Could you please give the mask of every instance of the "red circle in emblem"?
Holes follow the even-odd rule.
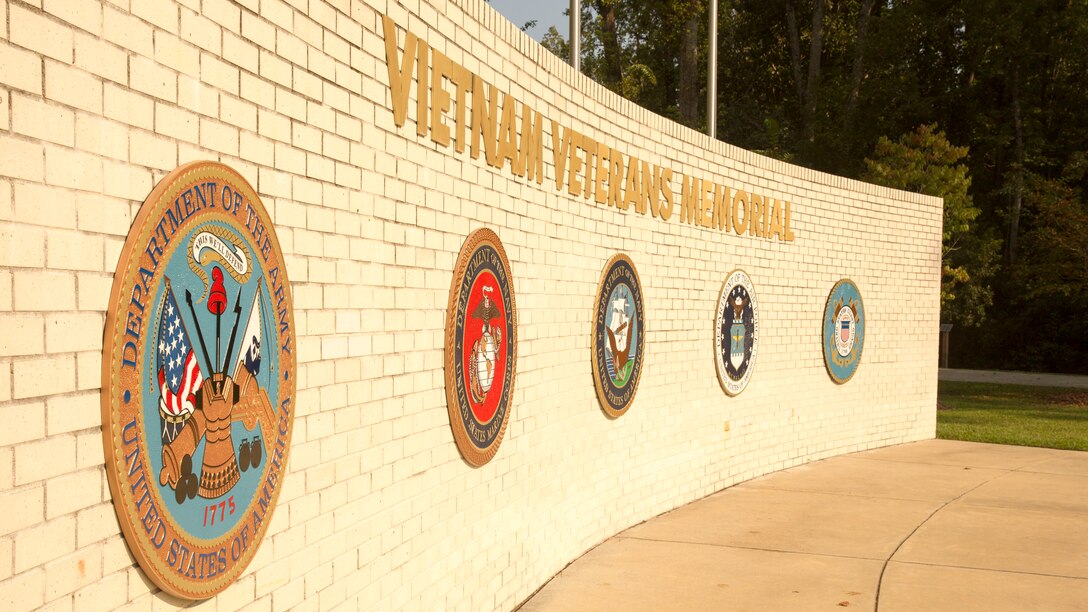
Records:
[[[501,286],[491,271],[483,270],[474,279],[469,296],[464,327],[463,360],[463,373],[470,407],[475,418],[482,424],[488,423],[495,415],[503,394],[508,343],[506,306],[502,299]]]

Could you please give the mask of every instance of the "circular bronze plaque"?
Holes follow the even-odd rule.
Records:
[[[445,331],[445,371],[447,402],[451,427],[458,448],[465,460],[473,466],[485,465],[497,452],[509,420],[510,406],[516,374],[517,326],[516,308],[508,259],[498,236],[491,229],[481,228],[470,234],[464,243],[458,257],[451,285]]]
[[[101,402],[105,466],[115,508],[128,546],[147,575],[166,592],[187,599],[208,598],[229,586],[252,560],[267,530],[283,482],[293,426],[296,368],[292,298],[283,256],[270,218],[249,182],[229,167],[216,162],[194,162],[175,169],[156,186],[140,209],[128,235],[115,274],[105,329]]]
[[[732,397],[741,393],[747,385],[752,375],[757,354],[760,324],[756,297],[752,281],[743,270],[734,270],[724,281],[720,291],[716,311],[714,336],[716,369],[719,381],[724,391]]]
[[[592,369],[598,399],[602,408],[609,416],[620,417],[630,408],[637,390],[644,358],[645,314],[640,280],[632,260],[621,252],[612,257],[605,266],[597,290],[592,332]]]
[[[835,284],[827,299],[823,320],[823,353],[826,367],[830,376],[835,383],[844,384],[853,377],[859,367],[865,336],[865,315],[860,291],[850,279],[842,279]]]

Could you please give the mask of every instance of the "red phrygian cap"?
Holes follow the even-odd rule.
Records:
[[[226,293],[223,284],[223,274],[219,267],[212,267],[212,273],[213,281],[207,304],[210,312],[215,315],[219,315],[223,313],[226,307],[227,301]]]

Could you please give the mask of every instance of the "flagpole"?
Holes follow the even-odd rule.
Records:
[[[236,317],[231,333],[226,354],[223,361],[222,372],[227,375],[231,375],[228,369],[229,362],[233,351],[238,326],[240,319],[241,310],[240,305],[240,297],[242,290],[240,286],[239,288],[234,309]],[[260,287],[258,282],[258,292]]]
[[[191,293],[187,288],[185,294],[187,303],[192,317],[197,329],[198,339],[205,361],[208,366],[210,371],[214,374],[215,363],[211,361],[204,341],[200,324],[194,309]],[[169,290],[169,279],[167,279],[167,286]]]
[[[570,53],[569,62],[576,72],[581,72],[580,51],[580,43],[581,13],[580,8],[581,4],[581,0],[570,0],[569,17],[569,27]]]
[[[707,102],[707,134],[712,138],[716,138],[717,124],[717,54],[718,0],[709,0],[709,46],[708,69]]]

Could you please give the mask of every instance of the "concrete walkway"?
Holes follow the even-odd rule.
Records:
[[[969,382],[983,382],[990,383],[1071,388],[1088,389],[1088,376],[1082,375],[1054,374],[1008,371],[975,370],[961,369],[950,369],[940,368],[939,373],[939,380],[946,381]]]
[[[566,568],[523,606],[524,611],[630,610],[852,610],[907,611],[1088,610],[1088,453],[938,440],[932,440],[837,457],[780,472],[733,487],[640,524],[600,544]]]

